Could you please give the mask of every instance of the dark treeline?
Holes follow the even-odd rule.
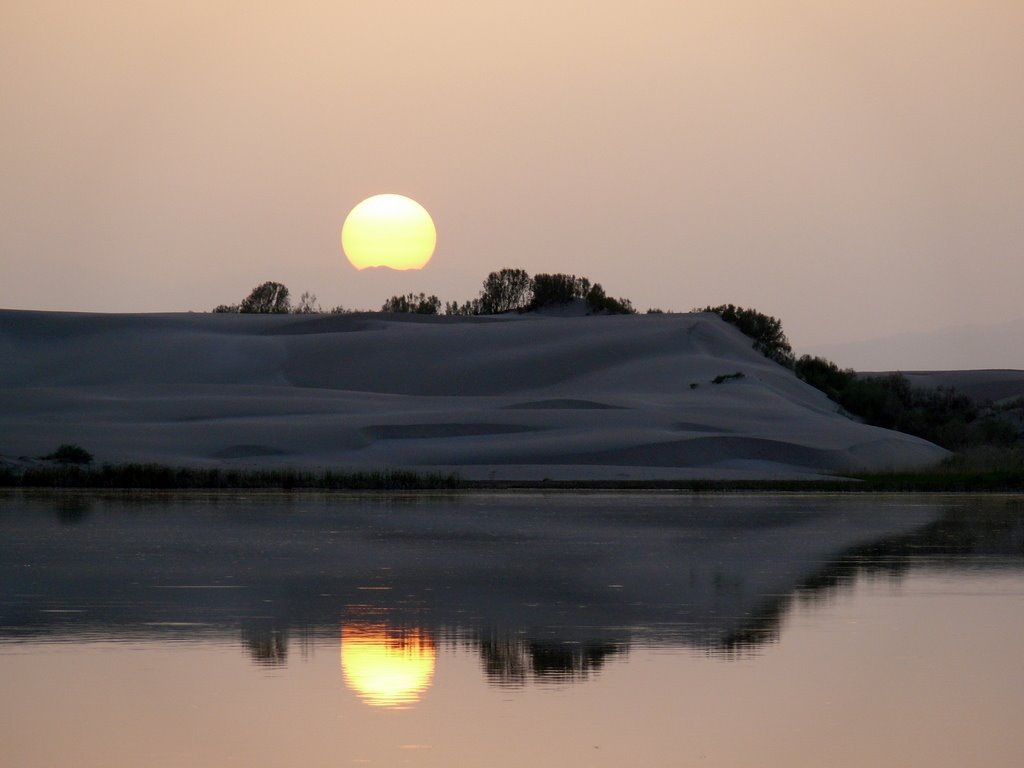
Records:
[[[950,388],[917,388],[900,372],[874,376],[861,375],[851,369],[842,369],[828,359],[806,355],[796,358],[778,319],[753,310],[729,304],[695,310],[715,313],[753,339],[753,347],[770,359],[794,371],[797,377],[823,392],[848,414],[867,424],[918,436],[953,451],[983,447],[1011,448],[1020,445],[1022,438],[1016,426],[1010,421],[1009,414],[1024,407],[1024,402],[1001,406],[991,403],[980,403]]]
[[[1011,412],[1023,410],[1024,402],[1001,406],[991,403],[980,403],[950,388],[917,388],[900,372],[875,376],[861,375],[851,369],[843,369],[827,359],[806,355],[796,358],[786,337],[780,320],[754,310],[729,304],[695,309],[717,314],[753,340],[753,347],[770,359],[794,371],[797,377],[823,392],[848,414],[867,424],[914,435],[955,451],[985,447],[1011,448],[1021,444],[1022,436],[1010,419]]]
[[[900,372],[876,376],[863,376],[850,369],[841,369],[827,359],[805,355],[795,361],[794,369],[798,377],[822,391],[849,413],[869,424],[918,436],[951,450],[959,450],[981,446],[1013,446],[1021,440],[1017,429],[1005,416],[1011,410],[992,403],[979,403],[951,388],[917,388]]]
[[[531,311],[581,300],[585,302],[589,312],[605,314],[636,314],[630,299],[609,297],[600,283],[592,283],[588,278],[565,274],[539,274],[532,277],[523,269],[503,269],[489,274],[483,283],[479,296],[464,302],[442,302],[437,296],[421,293],[390,297],[381,307],[382,312],[434,315],[468,315],[491,315],[509,312]],[[248,296],[237,304],[222,304],[213,309],[215,313],[295,314],[322,313],[316,295],[306,291],[294,305],[287,287],[278,282],[268,281],[254,288]],[[338,305],[330,313],[342,313],[347,310]]]
[[[478,297],[463,303],[453,302],[446,303],[444,309],[446,315],[490,315],[511,312],[533,311],[554,306],[564,305],[577,300],[584,301],[589,312],[607,314],[636,314],[629,299],[619,299],[608,296],[600,283],[591,283],[589,278],[566,274],[538,274],[532,277],[524,270],[507,268],[489,274],[484,281]]]

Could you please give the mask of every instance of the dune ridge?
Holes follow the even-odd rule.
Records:
[[[947,452],[917,438],[859,424],[838,413],[834,403],[752,349],[750,340],[712,314],[563,317],[529,314],[466,318],[376,314],[328,315],[99,314],[0,311],[0,456],[41,456],[65,441],[83,445],[102,462],[149,461],[191,466],[283,466],[455,470],[467,478],[530,479],[776,478],[813,476],[828,472],[919,467],[940,460]],[[736,372],[744,376],[713,383]]]

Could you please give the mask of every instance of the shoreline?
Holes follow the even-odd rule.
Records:
[[[188,490],[233,492],[270,491],[292,493],[341,491],[370,492],[595,492],[802,493],[857,494],[872,493],[1024,493],[1024,471],[931,471],[888,473],[861,473],[815,479],[765,479],[567,480],[470,480],[455,474],[428,474],[402,470],[354,471],[275,469],[202,469],[154,464],[105,464],[97,467],[49,466],[20,469],[0,468],[0,488],[13,490],[180,491]]]

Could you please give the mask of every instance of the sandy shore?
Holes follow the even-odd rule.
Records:
[[[103,462],[149,461],[188,466],[454,469],[468,479],[800,478],[835,472],[919,467],[940,460],[947,452],[920,439],[850,421],[823,395],[751,349],[750,340],[712,314],[564,317],[530,314],[472,318],[370,315],[269,316],[193,314],[122,315],[0,311],[0,454],[9,460],[44,455],[61,443],[81,444]],[[744,376],[713,383],[716,378],[737,373]]]

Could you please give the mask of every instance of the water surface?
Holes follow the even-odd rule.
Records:
[[[1024,629],[1024,503],[1020,498],[628,495],[611,494],[396,496],[70,494],[0,496],[0,739],[7,763],[20,766],[535,765],[903,766],[1022,765],[1024,752],[1016,721],[1024,703],[1024,673],[1015,658]]]

